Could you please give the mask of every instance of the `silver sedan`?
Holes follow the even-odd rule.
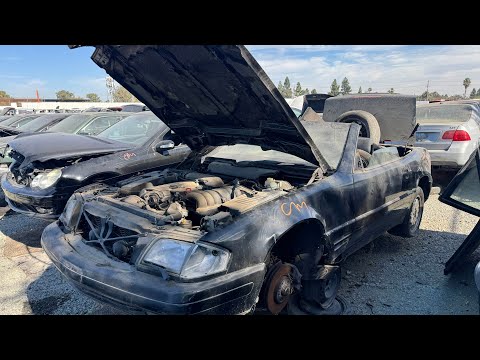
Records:
[[[455,101],[450,102],[436,103],[417,106],[416,117],[419,127],[416,132],[416,140],[414,146],[426,148],[429,152],[431,157],[432,165],[444,167],[459,168],[463,166],[469,158],[472,153],[479,145],[480,133],[480,108],[477,102],[471,101]]]

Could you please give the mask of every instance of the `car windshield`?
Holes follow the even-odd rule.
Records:
[[[428,106],[419,106],[416,111],[416,118],[418,123],[437,123],[460,122],[464,122],[468,121],[471,117],[473,109],[473,105],[463,104],[440,104],[442,105]]]
[[[64,117],[64,115],[48,115],[40,116],[22,124],[20,124],[21,122],[20,120],[18,127],[23,131],[32,131],[32,132],[41,130],[46,126],[54,121],[59,119],[60,118]]]
[[[279,164],[280,165],[297,165],[316,166],[306,161],[293,155],[274,150],[262,150],[261,146],[242,144],[234,144],[236,145],[219,146],[209,153],[205,157],[214,158],[230,159],[239,162],[254,162],[271,161]]]
[[[119,141],[140,146],[146,143],[151,137],[160,132],[164,131],[167,127],[159,118],[152,113],[146,115],[144,111],[141,115],[133,115],[126,118],[97,135],[99,137],[117,141]]]
[[[9,126],[24,118],[26,116],[24,115],[15,115],[6,120],[1,123],[2,126]],[[27,117],[27,119],[34,119],[34,117]]]
[[[316,121],[302,121],[303,126],[328,165],[332,170],[336,170],[342,157],[347,139],[350,124],[340,123],[328,123]],[[317,166],[296,156],[278,151],[272,150],[262,150],[260,146],[240,144],[216,147],[207,157],[222,158],[236,160],[237,162],[244,161],[252,162],[267,161],[275,162],[279,165],[294,165]]]
[[[294,113],[295,114],[297,118],[302,114],[302,110],[292,107],[293,108],[291,108]]]
[[[74,133],[80,129],[91,119],[98,115],[80,114],[75,114],[68,117],[50,128],[49,131],[53,132]]]

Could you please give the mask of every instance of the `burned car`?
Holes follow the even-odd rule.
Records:
[[[345,258],[386,231],[409,237],[415,234],[421,221],[424,201],[428,198],[431,186],[430,162],[427,150],[403,146],[381,146],[359,136],[360,125],[320,121],[300,122],[274,85],[244,46],[97,46],[91,59],[166,122],[193,151],[177,166],[124,179],[113,186],[97,183],[81,189],[72,195],[59,219],[44,229],[41,241],[43,248],[54,264],[73,284],[92,297],[130,311],[165,314],[242,314],[252,312],[255,307],[277,314],[288,309],[294,313],[337,313],[339,306],[336,296],[341,277],[340,266]]]
[[[90,183],[114,178],[118,180],[123,176],[177,163],[183,160],[191,150],[185,145],[179,143],[179,139],[159,118],[149,111],[133,115],[99,113],[99,119],[117,117],[121,120],[95,136],[61,133],[34,133],[18,137],[10,142],[5,154],[13,160],[8,173],[2,177],[1,185],[7,202],[11,209],[17,212],[55,219],[62,211],[66,202],[75,190]],[[93,130],[98,125],[96,123],[87,128]],[[82,117],[82,114],[72,115]]]

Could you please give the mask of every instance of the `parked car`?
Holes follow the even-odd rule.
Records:
[[[122,112],[136,112],[147,111],[149,110],[148,107],[143,104],[129,104],[122,106]]]
[[[21,125],[25,125],[29,122],[45,114],[29,114],[27,115],[19,115],[11,116],[10,118],[5,120],[0,123],[0,137],[4,137],[13,135],[17,135],[20,133],[15,129]]]
[[[77,287],[98,299],[131,311],[184,314],[202,313],[240,314],[251,312],[257,305],[277,315],[288,305],[291,313],[337,313],[341,307],[336,299],[341,277],[340,267],[345,258],[386,231],[409,237],[415,234],[421,221],[424,201],[428,198],[432,182],[428,152],[421,148],[372,144],[369,138],[359,138],[359,124],[312,121],[300,122],[263,70],[244,46],[97,46],[92,59],[111,76],[165,120],[167,124],[193,150],[188,158],[177,166],[124,179],[113,186],[97,183],[79,190],[70,198],[60,218],[45,229],[42,235],[42,246],[57,268]],[[398,123],[398,128],[411,125]]]
[[[480,109],[477,102],[447,101],[443,102],[417,106],[417,120],[419,127],[416,132],[416,139],[415,146],[420,146],[429,150],[433,166],[458,169],[464,165],[472,153],[479,146],[480,132]]]
[[[0,116],[0,123],[1,123],[6,120],[12,117],[12,115],[2,115],[4,116]]]
[[[476,148],[468,160],[442,192],[438,200],[448,205],[476,216],[480,218],[480,149]],[[467,262],[468,258],[480,245],[480,219],[476,225],[463,242],[451,257],[445,264],[444,273],[446,275],[456,271],[463,263]],[[479,307],[480,305],[480,263],[478,263],[474,271],[474,277],[479,293]]]
[[[150,112],[128,116],[95,136],[48,132],[28,134],[18,137],[10,142],[6,151],[13,160],[8,173],[2,177],[1,185],[4,191],[6,200],[11,209],[17,212],[49,218],[55,218],[61,213],[67,200],[76,189],[96,181],[117,178],[151,169],[174,164],[181,161],[189,152],[188,146],[178,144],[178,139],[159,118]],[[119,113],[108,113],[109,116],[126,116]]]
[[[111,114],[91,113],[85,113],[73,115],[69,113],[64,113],[60,114],[43,114],[37,118],[19,127],[14,131],[20,133],[44,132],[44,131],[86,135],[96,135],[129,115],[127,114],[121,114],[115,115]],[[18,135],[11,135],[0,139],[0,164],[11,164],[11,158],[3,155],[6,145]]]
[[[15,108],[13,107],[5,106],[0,109],[0,116],[11,116],[15,115]]]

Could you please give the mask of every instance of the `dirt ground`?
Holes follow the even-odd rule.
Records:
[[[387,234],[378,238],[370,245],[348,258],[344,264],[340,294],[347,302],[347,314],[478,314],[478,295],[473,278],[474,265],[480,260],[480,250],[476,251],[457,272],[449,276],[443,276],[444,264],[476,224],[477,218],[440,203],[437,195],[432,195],[426,203],[421,229],[415,238],[405,239]],[[92,300],[75,289],[64,279],[51,263],[40,246],[40,235],[48,222],[14,213],[3,207],[0,211],[0,314],[122,314],[122,312]],[[444,186],[454,174],[434,174],[438,185]]]

